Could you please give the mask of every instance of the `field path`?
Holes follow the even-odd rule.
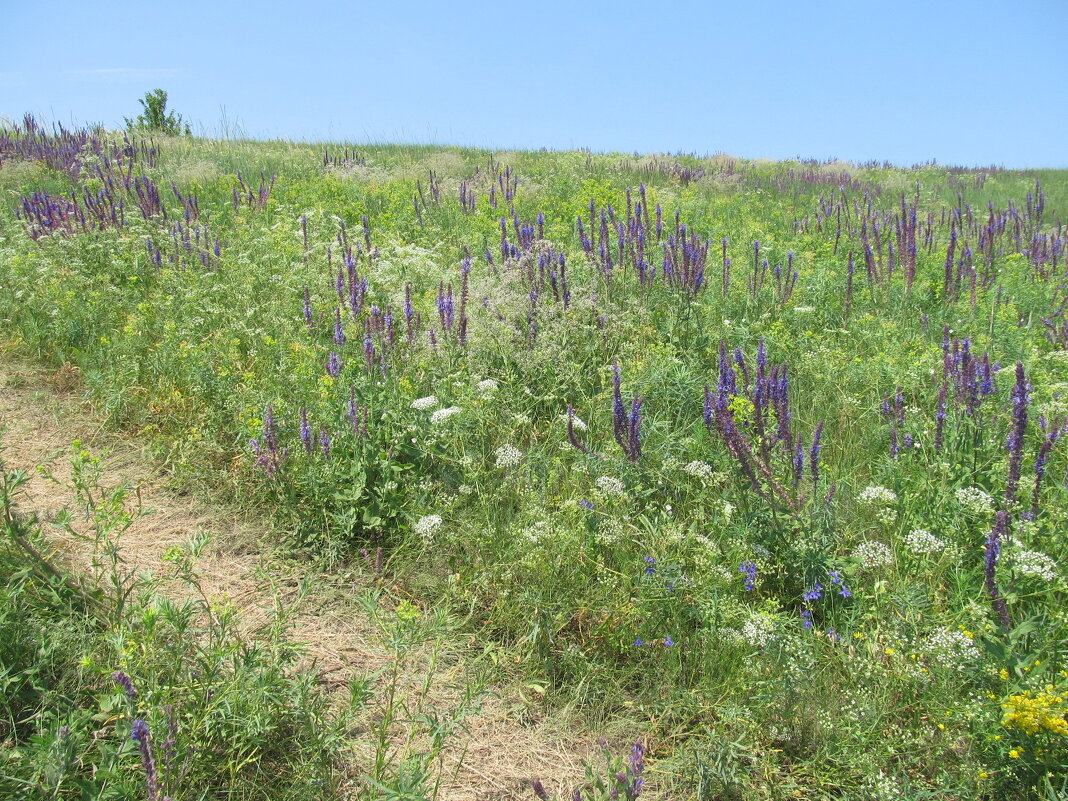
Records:
[[[171,546],[185,543],[197,532],[207,533],[211,540],[197,564],[202,586],[208,598],[227,598],[241,610],[243,631],[251,632],[271,621],[278,598],[287,603],[297,598],[298,581],[290,568],[272,563],[272,553],[261,548],[268,528],[196,497],[170,491],[160,468],[135,441],[104,430],[77,390],[77,375],[71,370],[52,372],[27,364],[0,358],[0,454],[7,469],[23,469],[30,478],[18,500],[19,511],[38,516],[59,553],[60,560],[83,569],[89,566],[89,544],[48,525],[62,510],[77,508],[69,459],[75,441],[103,460],[103,488],[125,485],[136,491],[129,496],[143,511],[121,538],[121,555],[130,566],[163,575],[162,555]],[[532,799],[531,783],[536,777],[565,798],[583,777],[582,759],[596,749],[593,735],[570,732],[565,722],[542,717],[506,686],[489,693],[479,712],[466,720],[469,734],[445,757],[452,767],[438,798],[447,800]],[[366,593],[366,581],[357,574],[342,572],[336,575],[315,574],[311,591],[301,599],[287,626],[291,638],[306,645],[307,659],[321,670],[329,687],[344,688],[348,675],[374,672],[390,660],[378,628],[354,598]],[[463,683],[465,666],[461,656],[446,668],[445,685]],[[469,642],[445,649],[461,655]],[[37,471],[43,465],[54,479]]]

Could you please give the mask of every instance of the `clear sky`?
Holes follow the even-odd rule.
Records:
[[[137,99],[156,87],[167,89],[171,105],[205,135],[239,132],[251,137],[362,142],[435,142],[503,148],[588,148],[599,151],[727,153],[748,158],[837,158],[910,164],[933,159],[947,164],[1068,167],[1068,0],[920,0],[829,2],[797,0],[674,2],[439,2],[241,2],[0,0],[0,115],[13,120],[29,110],[48,120],[117,126],[140,111]]]

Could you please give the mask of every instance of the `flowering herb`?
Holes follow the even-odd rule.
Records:
[[[751,561],[744,561],[739,567],[739,571],[744,574],[744,587],[746,591],[754,591],[758,573],[757,566]]]
[[[828,574],[832,582],[838,589],[839,595],[846,598],[851,597],[852,593],[845,584],[843,579],[839,572],[835,570],[831,570]]]

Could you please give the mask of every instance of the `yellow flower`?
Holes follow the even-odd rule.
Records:
[[[1068,737],[1068,721],[1065,716],[1064,697],[1047,692],[1035,694],[1029,690],[1009,697],[1002,705],[1004,712],[1002,724],[1005,728],[1021,730],[1032,736],[1040,731],[1045,730],[1063,737]]]
[[[1020,758],[1021,754],[1022,754],[1022,750],[1013,748],[1009,752],[1009,756],[1014,759]]]

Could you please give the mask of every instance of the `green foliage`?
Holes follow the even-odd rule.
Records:
[[[319,798],[337,783],[334,764],[344,722],[329,708],[313,674],[294,670],[299,651],[275,626],[249,640],[239,632],[236,610],[205,597],[193,563],[207,542],[203,537],[167,552],[174,577],[186,584],[192,598],[178,602],[159,593],[156,580],[144,578],[125,565],[119,550],[121,535],[134,519],[124,488],[102,489],[99,460],[78,449],[72,458],[73,484],[83,504],[83,514],[60,517],[67,534],[88,540],[93,571],[85,577],[66,576],[42,556],[40,527],[13,514],[12,501],[25,475],[14,471],[4,474],[3,498],[7,511],[0,571],[5,586],[0,627],[0,661],[6,685],[0,735],[17,746],[4,751],[0,780],[6,797],[91,798],[135,797],[143,793],[146,777],[136,767],[141,761],[130,735],[135,720],[145,720],[154,737],[162,792],[173,798],[255,795],[268,786],[291,797]],[[111,679],[116,669],[129,676],[137,694],[129,695]],[[28,788],[40,789],[45,795],[29,795]]]
[[[142,107],[142,113],[133,119],[125,118],[127,128],[133,131],[140,131],[171,136],[190,135],[190,128],[188,124],[183,124],[182,116],[173,111],[168,112],[166,107],[168,96],[166,91],[162,89],[156,89],[146,93],[144,97],[138,100]]]

